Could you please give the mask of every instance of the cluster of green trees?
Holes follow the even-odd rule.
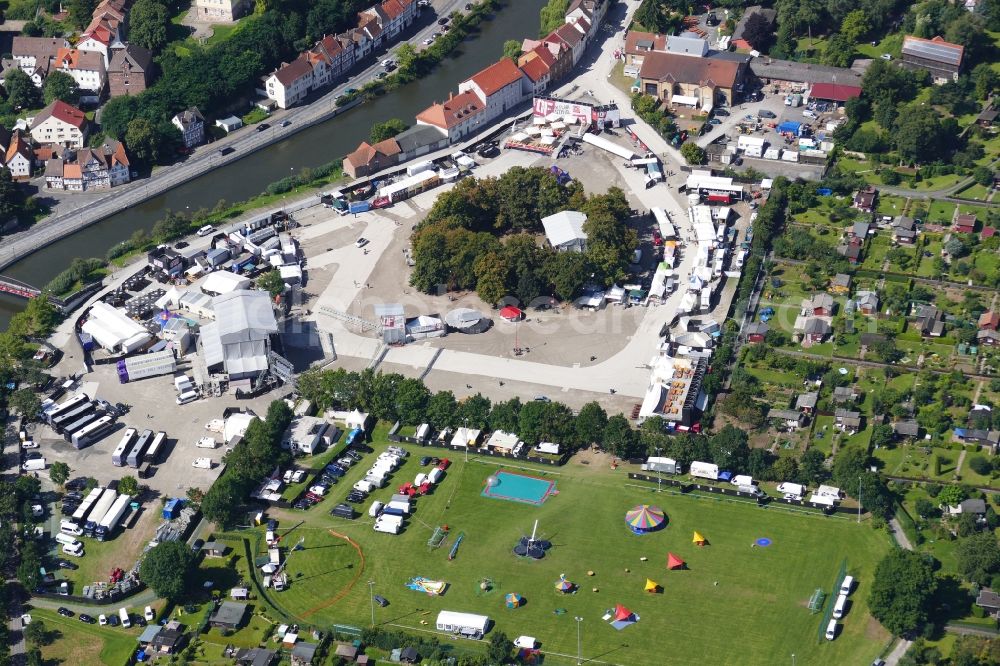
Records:
[[[172,601],[180,600],[187,589],[187,581],[196,566],[196,557],[187,544],[181,541],[167,541],[159,544],[146,553],[140,565],[139,578],[160,597]]]
[[[356,12],[368,6],[365,0],[327,0],[313,5],[302,0],[282,0],[262,5],[267,9],[242,20],[239,28],[226,40],[208,47],[191,45],[189,54],[182,57],[171,50],[164,51],[157,59],[162,74],[155,84],[139,95],[118,97],[109,101],[102,111],[102,129],[106,135],[125,142],[130,152],[137,160],[149,164],[163,163],[172,157],[181,140],[180,133],[169,121],[177,112],[195,105],[206,115],[228,108],[237,100],[248,98],[261,75],[290,58],[326,33],[344,29],[356,22]],[[140,40],[154,51],[165,44],[165,28],[162,24],[161,5],[155,0],[141,0]],[[317,21],[307,21],[307,16],[317,16]],[[307,26],[318,31],[314,35],[307,30]],[[135,25],[129,30],[134,39]]]
[[[240,516],[240,509],[246,502],[253,487],[276,467],[287,465],[291,458],[290,452],[281,447],[282,435],[292,420],[292,412],[283,400],[271,402],[265,419],[254,419],[248,427],[242,439],[224,458],[227,468],[205,494],[201,503],[201,509],[205,518],[225,528],[236,524]]]
[[[98,279],[104,275],[105,262],[100,259],[94,258],[85,259],[77,257],[72,260],[69,267],[58,274],[47,283],[44,289],[52,294],[63,296],[74,290]]]
[[[449,663],[455,666],[490,666],[509,663],[515,646],[503,631],[496,630],[491,631],[486,654],[454,654],[453,646],[440,643],[436,638],[423,636],[414,636],[391,630],[378,626],[363,628],[360,638],[365,645],[388,651],[398,648],[414,647],[429,664]]]
[[[631,209],[621,189],[612,188],[605,194],[588,197],[576,180],[562,186],[550,171],[540,168],[515,167],[498,178],[464,179],[453,189],[440,195],[425,220],[419,224],[413,236],[414,266],[410,283],[421,291],[430,292],[439,289],[474,289],[486,303],[496,303],[509,294],[527,303],[543,295],[552,295],[568,301],[588,282],[610,285],[623,279],[637,243],[636,231],[626,225]],[[557,252],[538,243],[542,217],[567,209],[578,210],[588,215],[584,230],[588,236],[586,252]]]

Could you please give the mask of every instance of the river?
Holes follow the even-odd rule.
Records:
[[[397,117],[412,124],[415,115],[433,102],[445,99],[461,81],[500,58],[505,40],[535,37],[539,23],[539,12],[546,0],[511,0],[457,51],[437,67],[430,75],[246,157],[82,230],[29,256],[5,269],[4,274],[37,286],[43,286],[77,257],[103,257],[110,247],[126,239],[137,229],[149,229],[169,210],[180,211],[214,207],[220,199],[235,202],[247,199],[263,191],[267,185],[305,167],[316,167],[341,157],[355,149],[361,140],[366,139],[374,123]],[[11,315],[24,307],[24,301],[0,294],[0,326],[5,329]]]

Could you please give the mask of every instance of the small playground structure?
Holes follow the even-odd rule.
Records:
[[[447,539],[449,532],[449,528],[446,524],[435,528],[433,533],[427,543],[428,548],[435,549],[440,547]]]
[[[448,560],[454,560],[457,555],[458,550],[461,543],[465,536],[463,531],[463,533],[459,533],[450,551],[448,556]]]
[[[542,559],[545,555],[546,551],[552,547],[549,541],[536,538],[538,524],[538,520],[535,520],[531,536],[522,536],[513,549],[514,554],[520,557],[526,557],[537,560]]]

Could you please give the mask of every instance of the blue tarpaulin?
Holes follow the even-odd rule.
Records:
[[[779,133],[790,132],[797,136],[801,134],[802,123],[793,121],[784,121],[776,128]]]

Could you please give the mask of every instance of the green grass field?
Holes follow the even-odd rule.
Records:
[[[46,664],[54,663],[69,664],[124,664],[132,652],[137,647],[136,638],[140,630],[134,627],[128,630],[80,622],[76,617],[65,618],[52,611],[34,608],[30,610],[33,620],[42,620],[47,628],[57,632],[54,642],[41,648],[42,654]]]
[[[614,664],[656,664],[668,650],[671,663],[769,663],[796,652],[801,663],[867,663],[879,652],[888,635],[867,613],[866,588],[876,562],[889,547],[886,535],[846,519],[794,514],[777,508],[762,509],[751,504],[681,496],[629,485],[625,474],[573,463],[559,471],[530,471],[555,481],[559,493],[538,506],[481,497],[480,491],[496,463],[474,459],[468,463],[456,460],[434,495],[419,499],[403,535],[375,534],[366,515],[354,521],[335,520],[326,513],[367,468],[364,461],[352,470],[326,501],[308,513],[279,514],[284,528],[305,520],[288,538],[287,547],[304,537],[303,549],[288,553],[289,590],[271,595],[275,603],[306,626],[342,623],[364,626],[371,621],[368,580],[391,605],[376,609],[376,622],[417,631],[433,631],[436,613],[441,609],[487,614],[507,636],[534,635],[542,644],[550,663],[567,663],[576,653],[576,615],[583,618],[583,656]],[[829,590],[844,558],[860,585],[836,642],[817,640],[821,615],[811,615],[805,605],[817,587]],[[623,522],[624,511],[638,503],[657,503],[669,514],[669,527],[651,535],[634,536]],[[554,543],[542,561],[519,560],[510,550],[520,536],[530,533],[537,518],[540,536]],[[642,617],[639,623],[618,632],[600,618],[620,602]],[[448,582],[446,595],[433,597],[407,589],[404,584],[414,575]],[[384,499],[421,469],[412,456],[375,499]],[[444,547],[432,551],[426,544],[435,526],[448,524],[452,535]],[[580,587],[575,595],[560,595],[553,586],[562,572]],[[689,571],[666,571],[665,565],[668,550],[688,561]],[[516,610],[505,609],[502,597],[511,591],[525,596],[527,604]],[[704,533],[711,545],[701,549],[690,543],[694,529]],[[664,587],[661,595],[642,591],[647,576]],[[458,532],[465,535],[453,561],[447,557]],[[750,548],[755,539],[766,536],[774,541],[769,548]],[[496,590],[484,595],[478,583],[491,579]],[[359,550],[329,530],[351,538]]]

